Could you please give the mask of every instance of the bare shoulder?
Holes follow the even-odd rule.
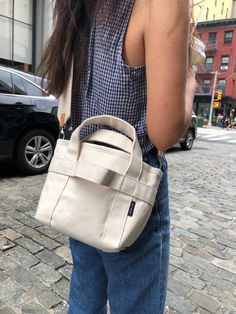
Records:
[[[126,64],[133,66],[137,66],[146,64],[145,56],[147,49],[153,54],[159,51],[162,56],[166,56],[166,51],[172,52],[172,55],[176,44],[181,44],[181,38],[184,38],[183,34],[187,29],[189,13],[189,0],[135,0],[134,5],[127,28],[123,48],[123,58]],[[158,59],[162,62],[161,58]]]
[[[148,4],[146,3],[150,0],[135,0],[131,16],[130,17],[129,25],[128,26],[132,31],[133,33],[136,29],[139,33],[142,30],[144,30],[145,21],[147,12]]]
[[[150,30],[150,26],[154,32],[157,26],[160,32],[171,33],[175,30],[177,31],[178,27],[182,27],[188,24],[189,14],[189,0],[135,0],[133,10],[131,16],[129,25],[132,30],[134,25],[139,33]]]
[[[130,19],[131,24],[133,20],[133,23],[134,21],[136,25],[139,25],[139,29],[143,31],[144,32],[145,23],[146,21],[149,10],[151,0],[135,0],[133,10]]]
[[[141,15],[145,13],[146,12],[147,12],[149,5],[149,1],[152,1],[150,0],[135,0],[133,11],[134,15],[141,17]]]
[[[153,23],[160,26],[161,25],[166,28],[167,31],[171,31],[177,27],[182,23],[188,23],[189,13],[189,0],[147,0],[146,3],[146,26],[149,23]]]
[[[139,66],[145,64],[144,41],[144,34],[145,22],[147,11],[147,0],[136,0],[130,18],[126,32],[123,48],[123,58],[126,64],[133,66]]]

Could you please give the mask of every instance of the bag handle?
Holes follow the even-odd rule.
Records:
[[[194,7],[197,6],[199,7],[199,12],[194,22],[194,28],[196,28],[199,21],[203,13],[205,8],[204,4],[202,5],[200,5],[206,1],[204,0],[200,0],[200,1],[194,4],[192,4],[192,11]]]
[[[80,138],[80,133],[82,129],[86,126],[95,124],[98,125],[105,125],[118,130],[128,136],[132,141],[132,148],[130,158],[130,163],[126,171],[125,175],[129,176],[136,179],[140,178],[142,171],[143,162],[142,153],[141,149],[139,145],[136,133],[135,128],[127,122],[119,118],[113,116],[107,115],[103,115],[99,116],[94,116],[83,121],[79,127],[73,132],[67,150],[67,157],[70,158],[72,157],[73,160],[77,160],[79,159],[81,143]]]
[[[132,141],[126,136],[117,132],[105,129],[99,129],[94,132],[90,134],[82,140],[84,141],[82,142],[87,142],[89,143],[94,142],[102,144],[109,144],[109,145],[117,148],[131,154],[132,150]]]

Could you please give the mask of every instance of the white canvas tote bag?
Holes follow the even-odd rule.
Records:
[[[150,216],[156,197],[157,191],[162,175],[162,171],[143,162],[142,153],[134,127],[122,119],[106,115],[92,117],[86,120],[73,132],[70,140],[58,139],[54,154],[41,195],[36,214],[36,218],[43,223],[69,236],[106,252],[117,252],[130,246],[139,236],[143,230]],[[91,124],[104,125],[122,132],[122,134],[111,130],[102,128],[92,133],[84,139],[80,139],[81,128]],[[69,109],[71,102],[67,102]],[[68,109],[64,116],[68,115]],[[66,99],[70,98],[68,93]],[[63,112],[61,107],[59,113]]]

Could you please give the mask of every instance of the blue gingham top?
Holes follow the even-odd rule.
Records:
[[[87,66],[83,69],[82,76],[80,83],[80,88],[73,92],[72,96],[71,117],[73,130],[84,120],[92,116],[99,115],[112,115],[124,119],[135,127],[140,145],[144,154],[153,148],[147,133],[146,122],[146,75],[145,66],[135,67],[131,67],[125,64],[122,58],[122,54],[123,40],[135,0],[118,1],[117,7],[111,18],[104,18],[104,12],[107,0],[104,3],[104,9],[100,9],[96,14],[91,30]],[[96,126],[89,126],[82,130],[81,137],[86,136],[97,128]]]

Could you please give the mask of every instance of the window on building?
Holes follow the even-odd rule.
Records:
[[[219,79],[218,82],[218,90],[221,90],[224,94],[226,87],[226,79]]]
[[[9,73],[5,71],[1,71],[0,74],[0,93],[8,94],[12,94],[12,82],[10,73]]]
[[[233,35],[233,31],[225,31],[224,36],[224,42],[225,44],[232,43]]]
[[[202,92],[205,93],[210,93],[211,79],[204,79],[202,88]]]
[[[215,0],[215,6],[217,6],[217,0]]]
[[[206,22],[208,20],[209,12],[209,8],[207,8],[206,11]]]
[[[213,20],[215,20],[215,14],[213,14]]]
[[[208,36],[208,43],[213,44],[217,43],[216,42],[217,32],[210,32]]]
[[[11,40],[12,32],[12,26],[11,19],[0,15],[0,39],[1,45],[0,54],[0,58],[4,59],[8,59],[12,60],[12,44]]]
[[[229,10],[227,7],[226,14],[226,20],[228,18],[228,14]]]
[[[212,57],[207,57],[205,63],[205,69],[208,71],[212,71],[213,70],[213,66],[214,58]]]
[[[222,2],[221,15],[223,15],[224,11],[224,2]]]
[[[21,68],[26,70],[30,70],[32,62],[32,30],[33,4],[33,0],[0,0],[0,41],[1,45],[0,54],[1,63],[6,64],[6,66],[10,60],[12,65],[13,64],[17,63]]]
[[[221,70],[228,70],[229,66],[230,57],[228,56],[222,56],[221,59]]]

